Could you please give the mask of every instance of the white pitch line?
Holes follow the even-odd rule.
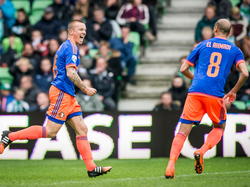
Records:
[[[107,183],[114,182],[126,181],[141,180],[151,180],[165,178],[164,176],[157,176],[155,177],[144,177],[132,178],[130,177],[126,178],[108,179],[104,179],[98,178],[97,180],[93,179],[93,183],[91,182],[93,184],[101,184],[99,183],[109,182]],[[236,174],[249,173],[250,175],[250,170],[245,170],[241,171],[237,171],[219,172],[215,172],[199,174],[190,174],[178,175],[174,177],[177,178],[181,178],[198,176],[202,176],[207,175],[205,176],[214,175],[221,175]],[[39,183],[35,184],[33,182],[33,185],[46,186],[50,186],[66,184],[89,184],[90,182],[90,181],[82,181],[77,180],[73,181],[66,181],[56,182],[48,184],[43,184]],[[22,187],[24,185],[23,183]],[[173,178],[172,180],[174,180]]]

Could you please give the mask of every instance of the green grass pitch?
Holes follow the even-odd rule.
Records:
[[[50,159],[39,161],[33,161],[29,160],[25,161],[11,160],[0,160],[0,187],[34,187],[38,186],[45,187],[91,187],[95,186],[100,187],[147,187],[176,186],[180,187],[185,186],[217,186],[226,187],[230,186],[235,187],[246,187],[250,186],[250,158],[240,158],[215,158],[205,160],[205,170],[203,174],[197,175],[194,171],[193,160],[182,158],[178,160],[176,167],[176,175],[175,179],[165,179],[163,176],[167,162],[167,159],[159,158],[144,160],[127,160],[107,159],[96,163],[105,166],[111,165],[113,168],[111,172],[105,175],[95,178],[88,178],[82,161],[80,160],[68,161],[56,159]]]

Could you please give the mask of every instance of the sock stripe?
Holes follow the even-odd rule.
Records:
[[[88,140],[87,137],[88,136],[76,136],[76,139],[79,140]]]
[[[178,132],[177,134],[181,135],[185,137],[187,136],[182,132]]]

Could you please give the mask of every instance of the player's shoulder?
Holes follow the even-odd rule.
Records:
[[[61,48],[64,49],[69,49],[70,48],[71,49],[72,48],[71,44],[69,40],[64,41],[61,45]]]
[[[71,40],[66,40],[66,41],[62,43],[58,50],[59,51],[63,52],[67,50],[67,52],[70,52],[74,54],[77,54],[77,50],[78,50],[76,45],[73,44],[69,41]]]
[[[62,53],[63,52],[67,49],[69,49],[70,45],[68,44],[68,40],[67,40],[63,42],[59,47],[57,51],[58,53]]]

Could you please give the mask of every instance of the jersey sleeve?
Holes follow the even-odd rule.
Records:
[[[186,59],[186,62],[191,66],[195,66],[196,63],[199,57],[200,49],[202,45],[202,43],[201,43],[197,45],[188,56]]]
[[[245,62],[243,53],[242,52],[238,47],[235,53],[235,58],[234,63],[236,67],[241,63]]]
[[[74,52],[74,48],[73,50],[72,46],[68,46],[65,50],[64,52],[66,63],[66,67],[72,67],[77,68],[76,62],[77,64],[77,54],[76,49]]]

